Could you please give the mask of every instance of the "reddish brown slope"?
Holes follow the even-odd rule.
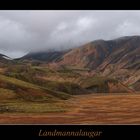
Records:
[[[81,67],[84,68],[82,67],[87,67],[91,69],[96,69],[110,53],[112,49],[113,48],[109,46],[108,42],[102,40],[98,40],[93,42],[92,42],[85,45],[81,47],[73,49],[69,52],[64,55],[62,59],[58,64],[61,65],[69,65]]]

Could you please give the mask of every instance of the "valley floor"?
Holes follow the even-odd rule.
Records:
[[[0,114],[0,124],[140,124],[140,94],[134,94],[130,93],[132,94],[126,94],[120,95],[114,94],[116,95],[97,95],[93,94],[83,95],[74,96],[74,97],[64,102],[67,106],[67,112],[42,113],[6,113]]]

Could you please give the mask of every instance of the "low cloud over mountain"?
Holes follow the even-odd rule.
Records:
[[[34,52],[43,50],[52,49],[58,50],[76,47],[96,39],[111,39],[127,35],[140,35],[140,30],[139,26],[140,22],[140,11],[0,11],[0,52],[14,58],[16,57],[20,57],[29,52]]]

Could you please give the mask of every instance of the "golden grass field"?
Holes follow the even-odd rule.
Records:
[[[106,95],[104,94],[97,95],[97,94],[80,95],[74,96],[71,98],[62,102],[54,104],[54,103],[50,104],[37,104],[33,107],[35,108],[39,106],[41,108],[45,107],[48,105],[48,108],[53,110],[54,108],[54,111],[45,113],[39,112],[41,113],[35,113],[37,112],[31,113],[27,112],[21,113],[1,113],[0,116],[0,124],[140,124],[140,94],[122,94],[122,96],[119,92],[119,94],[110,94]],[[30,104],[26,103],[26,105],[30,106]],[[20,105],[22,108],[22,103]]]

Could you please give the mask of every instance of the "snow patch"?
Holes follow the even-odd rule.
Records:
[[[3,58],[8,60],[12,60],[13,59],[6,56],[2,56]]]

